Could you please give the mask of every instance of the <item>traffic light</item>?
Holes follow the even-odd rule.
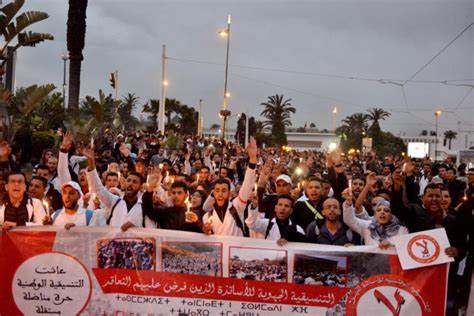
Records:
[[[116,82],[115,73],[110,73],[109,80],[111,87],[115,89],[116,85]]]

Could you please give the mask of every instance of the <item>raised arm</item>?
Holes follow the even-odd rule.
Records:
[[[367,175],[366,179],[366,183],[364,188],[360,194],[359,195],[355,203],[355,212],[358,214],[362,212],[363,210],[363,203],[366,201],[368,193],[372,185],[373,185],[377,182],[377,178],[375,174],[375,173],[372,172]]]
[[[90,191],[96,193],[100,201],[104,204],[106,208],[112,208],[115,203],[119,198],[119,197],[109,192],[104,186],[101,181],[96,169],[95,162],[95,154],[93,149],[88,148],[84,150],[84,155],[88,158],[87,180],[90,187]]]
[[[71,181],[71,176],[69,170],[69,160],[68,153],[72,146],[73,142],[73,136],[68,130],[64,135],[60,146],[60,150],[57,169],[58,171],[58,176],[60,188],[64,183]]]
[[[240,189],[237,199],[234,200],[234,205],[237,203],[236,200],[238,200],[238,204],[243,205],[242,210],[244,209],[247,202],[252,192],[256,179],[256,170],[255,172],[257,161],[257,153],[258,149],[257,147],[256,140],[251,136],[247,150],[249,158],[249,164],[246,171],[243,183]]]
[[[359,235],[363,235],[364,230],[367,229],[370,224],[370,221],[364,220],[357,218],[355,214],[355,210],[352,204],[352,197],[350,197],[346,199],[346,200],[343,204],[343,220],[346,225],[354,231],[358,233]]]

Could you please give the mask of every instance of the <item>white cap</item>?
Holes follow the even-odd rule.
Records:
[[[292,185],[292,181],[290,177],[289,176],[285,174],[282,174],[277,177],[276,182],[280,181],[281,180],[291,185]]]
[[[61,188],[62,189],[67,186],[71,187],[77,191],[82,198],[82,194],[83,195],[80,185],[77,182],[73,181],[69,181],[69,182],[63,184]]]

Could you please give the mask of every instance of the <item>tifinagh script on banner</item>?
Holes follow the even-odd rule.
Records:
[[[446,297],[447,264],[402,271],[395,252],[383,252],[367,246],[343,247],[291,243],[281,248],[273,241],[257,239],[211,236],[191,233],[161,230],[134,229],[124,233],[108,228],[79,228],[69,231],[43,227],[15,230],[0,234],[0,266],[2,273],[0,288],[0,315],[186,315],[205,316],[210,315],[231,316],[288,315],[439,315],[444,313]]]

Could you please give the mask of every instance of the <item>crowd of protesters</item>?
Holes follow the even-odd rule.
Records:
[[[448,314],[465,305],[469,294],[473,252],[473,198],[474,170],[461,163],[455,164],[450,160],[433,162],[427,159],[414,160],[401,154],[380,157],[373,151],[363,156],[357,153],[302,151],[298,152],[284,148],[258,148],[255,140],[251,138],[247,147],[213,138],[188,137],[177,149],[167,148],[165,136],[134,132],[127,135],[104,135],[98,139],[79,142],[69,133],[65,133],[58,148],[47,149],[34,169],[31,178],[21,173],[7,142],[0,142],[0,223],[5,231],[15,226],[36,225],[55,225],[70,229],[75,226],[105,226],[118,227],[125,231],[133,227],[141,227],[188,231],[209,234],[272,239],[283,247],[287,241],[346,246],[353,245],[373,245],[385,249],[393,247],[393,236],[444,227],[452,247],[443,250],[457,261],[450,266],[448,293]]]

